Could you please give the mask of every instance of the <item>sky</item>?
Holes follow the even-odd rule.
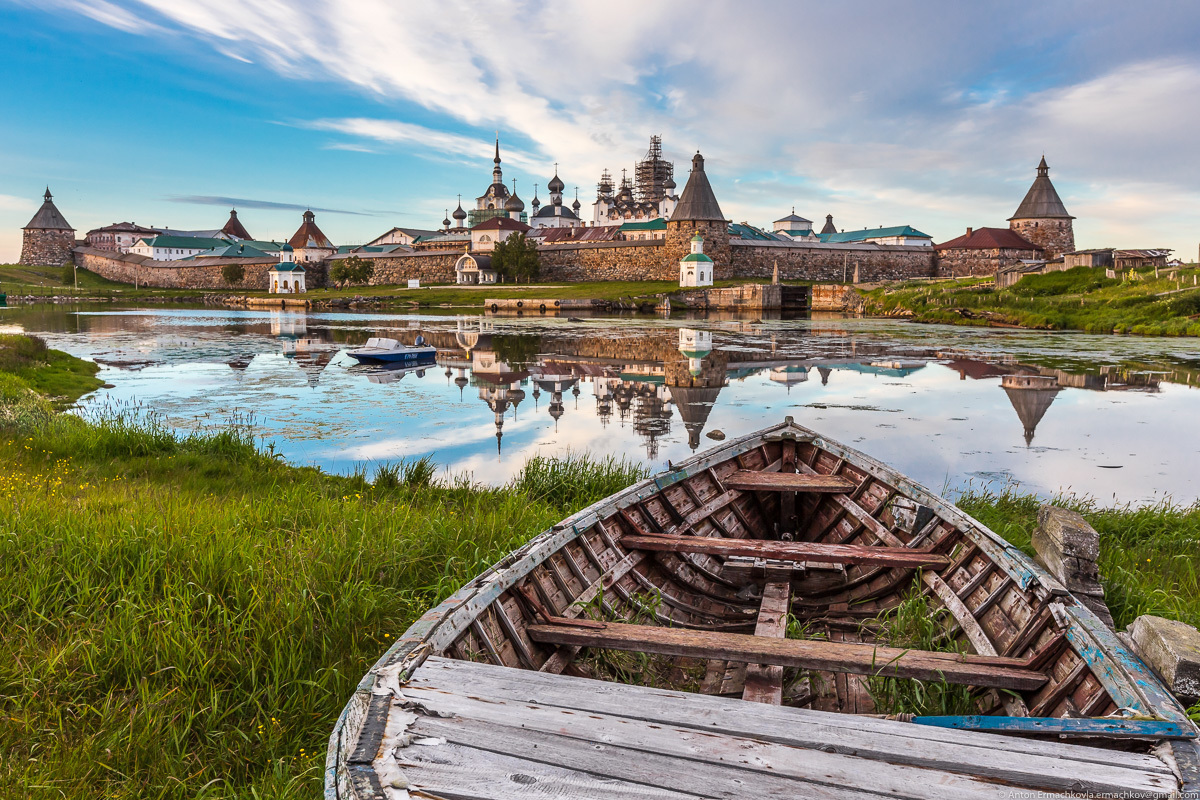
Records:
[[[505,176],[528,205],[535,183],[542,200],[555,167],[589,218],[601,169],[631,169],[658,133],[681,186],[698,149],[726,217],[763,226],[794,210],[820,225],[829,213],[841,229],[910,224],[943,242],[971,227],[1004,226],[1031,183],[1041,155],[1075,223],[1077,246],[1169,247],[1194,260],[1200,238],[1200,4],[1177,2],[869,2],[610,0],[601,4],[384,0],[0,0],[0,264],[17,260],[21,234],[48,184],[62,213],[79,232],[118,221],[186,229],[220,228],[233,205],[252,236],[277,239],[292,235],[306,206],[335,244],[360,244],[396,226],[435,229],[462,193],[465,207],[490,184],[494,135],[499,131]]]

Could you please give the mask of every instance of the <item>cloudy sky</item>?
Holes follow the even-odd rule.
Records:
[[[337,243],[360,243],[394,226],[436,227],[459,193],[473,199],[490,183],[492,137],[500,131],[505,170],[526,202],[555,169],[589,210],[600,170],[632,167],[656,132],[684,178],[690,155],[700,149],[726,216],[763,225],[792,210],[818,222],[831,212],[842,229],[909,223],[944,241],[970,226],[1002,226],[1018,205],[1044,152],[1083,246],[1169,246],[1194,259],[1200,227],[1200,5],[1182,2],[844,2],[651,2],[557,3],[382,0],[0,0],[0,41],[5,63],[0,89],[0,262],[16,260],[21,232],[48,183],[64,215],[80,231],[119,220],[181,228],[218,227],[234,204],[251,233],[261,238],[290,236],[304,207],[317,208],[320,227]]]

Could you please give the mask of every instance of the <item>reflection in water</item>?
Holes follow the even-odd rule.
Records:
[[[270,310],[182,309],[73,311],[33,309],[5,313],[0,320],[46,336],[51,344],[103,364],[111,400],[145,400],[177,424],[193,425],[235,410],[256,414],[262,434],[293,460],[345,472],[360,463],[433,454],[438,462],[487,482],[506,481],[529,456],[579,450],[630,457],[655,467],[701,449],[714,427],[734,437],[793,414],[797,420],[892,463],[935,489],[972,481],[1019,481],[1028,489],[1051,493],[1062,488],[1135,500],[1170,492],[1187,500],[1197,495],[1186,445],[1200,396],[1188,391],[1200,373],[1200,343],[1054,334],[977,331],[868,320],[773,320],[736,318],[543,320]],[[357,366],[342,352],[374,334],[412,343],[419,334],[436,348],[436,367],[390,369]]]

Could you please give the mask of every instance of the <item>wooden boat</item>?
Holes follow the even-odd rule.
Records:
[[[565,519],[495,565],[414,623],[363,679],[331,736],[326,771],[326,798],[578,798],[793,797],[862,800],[868,797],[948,798],[1087,796],[1165,797],[1200,788],[1195,729],[1183,708],[1117,636],[1046,571],[973,518],[899,473],[787,419],[784,423],[716,447]],[[886,687],[964,687],[970,714],[941,715],[889,714],[876,703]],[[889,612],[919,600],[939,626],[938,647],[917,649],[892,643]]]
[[[432,362],[436,355],[436,349],[431,346],[409,346],[395,339],[383,337],[372,337],[367,340],[363,347],[347,351],[349,355],[361,363],[407,363],[414,364],[422,362]]]

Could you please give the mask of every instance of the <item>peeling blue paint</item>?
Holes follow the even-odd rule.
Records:
[[[1141,737],[1191,739],[1197,736],[1195,729],[1177,722],[1154,720],[1107,718],[1047,718],[992,716],[917,716],[911,722],[922,725],[967,730],[998,732],[1095,735],[1123,737]]]

